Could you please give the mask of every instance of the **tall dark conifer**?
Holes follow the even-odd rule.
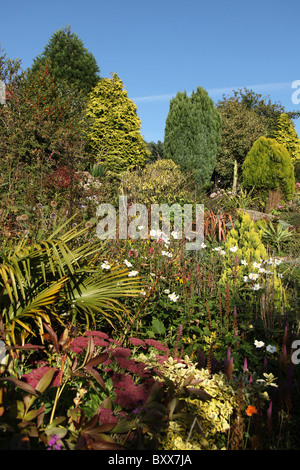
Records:
[[[175,163],[179,165],[184,172],[192,174],[198,186],[202,186],[210,181],[216,161],[216,157],[221,141],[221,118],[206,90],[198,86],[196,93],[194,91],[189,98],[185,92],[180,92],[171,100],[169,112],[166,121],[164,141],[164,154],[165,158],[171,158]]]
[[[70,85],[75,86],[85,94],[88,94],[100,79],[99,75],[100,71],[95,58],[84,46],[83,42],[75,33],[71,33],[70,27],[68,26],[54,33],[45,47],[43,52],[33,60],[32,70],[36,71],[48,60],[51,65],[55,79],[58,81],[63,81]]]

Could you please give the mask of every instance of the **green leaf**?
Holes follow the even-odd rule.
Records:
[[[120,421],[112,430],[113,433],[122,434],[122,433],[126,433],[132,429],[136,426],[136,420],[131,421],[127,421],[123,420],[125,421]]]
[[[166,334],[165,333],[165,328],[163,323],[158,319],[154,317],[152,320],[152,328],[154,332],[160,335]]]
[[[68,432],[66,428],[61,427],[51,426],[52,427],[47,427],[45,430],[46,435],[48,435],[48,436],[53,434],[58,435],[61,439],[66,436],[67,432]]]
[[[52,381],[54,375],[57,369],[51,368],[42,376],[35,388],[36,390],[37,391],[41,393],[41,394],[45,392],[45,391],[49,386]]]
[[[186,386],[186,389],[190,395],[196,395],[200,400],[207,401],[212,399],[212,396],[210,395],[205,391],[201,389],[193,388],[187,388]]]
[[[13,384],[27,393],[32,394],[30,395],[38,396],[38,395],[35,389],[30,385],[21,380],[16,379],[12,377],[6,377],[0,379],[0,382],[5,381],[7,381],[13,383]]]

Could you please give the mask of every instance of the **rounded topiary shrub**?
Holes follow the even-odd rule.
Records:
[[[274,139],[264,137],[260,137],[253,145],[247,155],[243,165],[242,182],[243,188],[249,190],[253,188],[259,192],[264,199],[267,211],[276,207],[280,200],[290,201],[294,194],[295,183],[294,166],[290,155],[284,146],[280,144]]]

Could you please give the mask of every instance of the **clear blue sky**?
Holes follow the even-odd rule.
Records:
[[[122,80],[130,98],[136,103],[142,124],[142,134],[147,141],[163,141],[165,122],[168,113],[170,100],[179,91],[191,92],[201,85],[216,103],[224,94],[231,95],[233,89],[246,87],[271,98],[272,102],[281,102],[287,110],[300,110],[300,104],[292,104],[292,82],[300,79],[300,0],[294,0],[135,0],[15,0],[11,2],[0,2],[0,44],[9,57],[21,59],[24,68],[30,67],[34,58],[41,53],[54,32],[68,25],[81,39],[86,47],[96,58],[102,77],[109,77],[112,72],[117,73]],[[296,128],[300,136],[300,119],[297,120]]]

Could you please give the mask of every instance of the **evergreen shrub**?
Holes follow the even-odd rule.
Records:
[[[191,202],[191,195],[187,187],[187,181],[179,166],[169,159],[163,159],[146,165],[143,170],[139,170],[123,172],[122,177],[122,187],[123,193],[127,196],[134,202],[138,202],[142,204],[160,204],[187,203]]]
[[[248,190],[253,188],[257,191],[261,192],[266,202],[271,191],[279,190],[286,201],[291,200],[294,194],[295,184],[294,168],[291,157],[286,149],[274,139],[264,137],[260,137],[253,145],[247,156],[243,165],[242,184],[243,188]]]

